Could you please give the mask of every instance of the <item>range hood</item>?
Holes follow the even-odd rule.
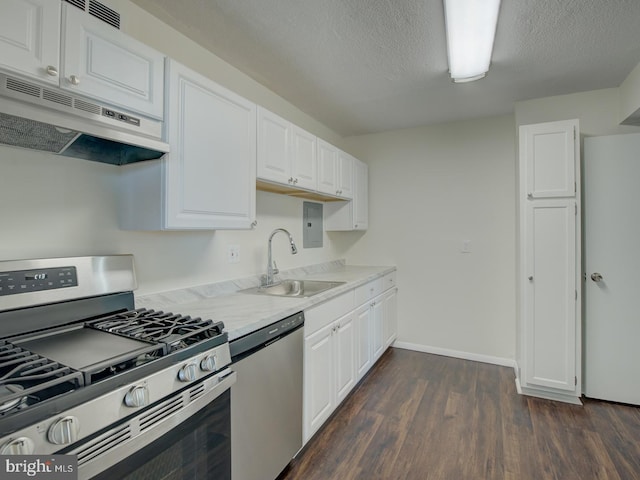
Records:
[[[0,74],[0,144],[49,152],[61,155],[117,165],[121,165],[140,161],[157,159],[169,151],[169,145],[162,141],[162,122],[134,114],[68,93],[56,87],[45,86],[6,74]]]

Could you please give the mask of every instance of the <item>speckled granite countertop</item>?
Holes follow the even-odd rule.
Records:
[[[243,293],[238,290],[259,286],[259,276],[159,293],[136,297],[136,307],[170,311],[191,316],[223,321],[230,340],[236,339],[290,315],[330,299],[395,270],[394,266],[357,266],[345,265],[343,260],[280,272],[280,278],[325,280],[347,282],[342,285],[308,298],[293,298]]]

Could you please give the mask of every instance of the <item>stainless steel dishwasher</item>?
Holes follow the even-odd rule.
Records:
[[[304,313],[300,312],[231,342],[232,369],[237,372],[237,380],[231,389],[231,434],[232,480],[274,480],[302,447],[303,335]]]

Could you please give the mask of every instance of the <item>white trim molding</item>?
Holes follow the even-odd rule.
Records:
[[[492,356],[468,352],[454,350],[405,342],[396,341],[392,346],[399,348],[421,352],[457,358],[461,359],[510,367],[517,368],[516,360],[512,359]]]

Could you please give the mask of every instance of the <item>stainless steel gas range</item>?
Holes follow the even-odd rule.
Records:
[[[237,377],[228,367],[231,362],[228,340],[223,323],[153,310],[135,309],[133,293],[136,283],[132,255],[8,261],[0,262],[0,455],[55,454],[77,455],[79,478],[179,478],[230,478],[230,387]]]

